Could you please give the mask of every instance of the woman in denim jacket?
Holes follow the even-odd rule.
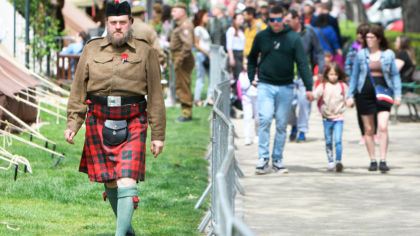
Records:
[[[379,84],[388,88],[392,89],[394,96],[394,104],[398,107],[401,103],[401,85],[400,76],[396,66],[394,53],[388,48],[388,43],[380,26],[375,26],[370,29],[365,38],[367,47],[359,51],[356,56],[353,67],[352,73],[349,84],[349,90],[347,96],[347,105],[351,108],[354,104],[354,97],[356,97],[356,102],[363,120],[365,131],[365,142],[371,162],[368,171],[376,171],[378,167],[375,156],[374,129],[374,115],[377,114],[377,118],[378,130],[380,135],[379,139],[380,153],[380,162],[379,169],[383,172],[390,170],[386,164],[386,157],[388,146],[388,122],[390,115],[390,107],[381,106],[377,103],[375,91],[368,74],[367,65],[369,65],[369,69],[375,84]]]

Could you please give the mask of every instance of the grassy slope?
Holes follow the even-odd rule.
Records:
[[[78,168],[84,135],[82,130],[76,137],[76,146],[67,145],[63,139],[64,121],[55,126],[55,119],[42,113],[43,120],[49,122],[49,126],[45,126],[40,130],[45,136],[57,142],[57,152],[65,152],[66,156],[57,169],[53,168],[56,159],[51,159],[49,154],[15,141],[9,149],[14,153],[26,156],[30,162],[34,173],[19,173],[17,182],[13,182],[13,170],[5,171],[0,171],[0,221],[18,225],[22,230],[15,232],[7,230],[5,225],[0,224],[0,235],[113,235],[116,220],[108,203],[102,200],[103,185],[90,182],[85,174],[78,172]],[[209,139],[209,123],[207,119],[210,112],[210,108],[194,108],[194,121],[186,124],[176,124],[172,121],[180,114],[180,108],[168,108],[167,113],[167,136],[164,153],[155,160],[149,153],[150,139],[147,144],[148,152],[146,170],[146,181],[138,184],[140,202],[139,209],[135,211],[133,222],[134,228],[139,235],[198,235],[196,228],[205,212],[208,202],[198,210],[194,210],[194,205],[206,186],[208,181],[207,161],[202,158],[205,154]],[[5,162],[1,161],[0,166],[6,166]],[[37,143],[44,145],[41,141]]]

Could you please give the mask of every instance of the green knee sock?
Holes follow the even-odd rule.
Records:
[[[134,207],[133,198],[138,196],[137,187],[135,186],[131,186],[133,187],[124,187],[118,188],[118,193],[117,216],[117,225],[116,236],[125,236],[127,232],[130,232],[132,216],[134,211]]]
[[[105,192],[107,196],[109,202],[116,217],[117,217],[117,212],[118,194],[118,188],[108,188],[105,184]],[[128,232],[134,235],[134,230],[130,223],[130,226]]]
[[[107,196],[109,202],[115,215],[116,217],[117,215],[117,208],[118,196],[117,198],[118,192],[118,188],[108,188],[105,184],[105,192]]]

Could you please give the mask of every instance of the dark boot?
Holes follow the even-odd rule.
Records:
[[[382,160],[381,162],[380,160],[379,170],[382,172],[386,172],[390,170],[391,169],[387,166],[386,161]]]
[[[377,171],[377,167],[378,168],[376,160],[375,161],[371,161],[370,166],[368,169],[370,171]]]

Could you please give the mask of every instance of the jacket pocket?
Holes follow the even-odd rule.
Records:
[[[88,85],[89,89],[95,90],[99,89],[103,89],[104,83],[105,83],[109,80],[108,79],[112,77],[113,71],[112,60],[113,62],[113,57],[111,56],[100,55],[93,58],[93,62],[89,65],[89,80]]]
[[[392,63],[391,59],[387,58],[386,57],[383,61],[381,66],[383,67],[382,69],[384,73],[391,74],[392,70],[391,72],[392,68]]]
[[[127,59],[127,63],[128,62],[132,64],[137,64],[141,62],[142,60],[141,58],[137,57],[130,57],[130,55]]]
[[[118,65],[118,72],[122,79],[130,80],[131,81],[135,80],[137,81],[143,77],[144,76],[145,68],[145,60],[137,55],[133,54],[129,54],[126,61],[121,64]]]
[[[94,58],[94,62],[102,64],[104,64],[108,62],[111,62],[113,59],[113,57],[107,56],[103,56],[101,57],[96,57]]]

